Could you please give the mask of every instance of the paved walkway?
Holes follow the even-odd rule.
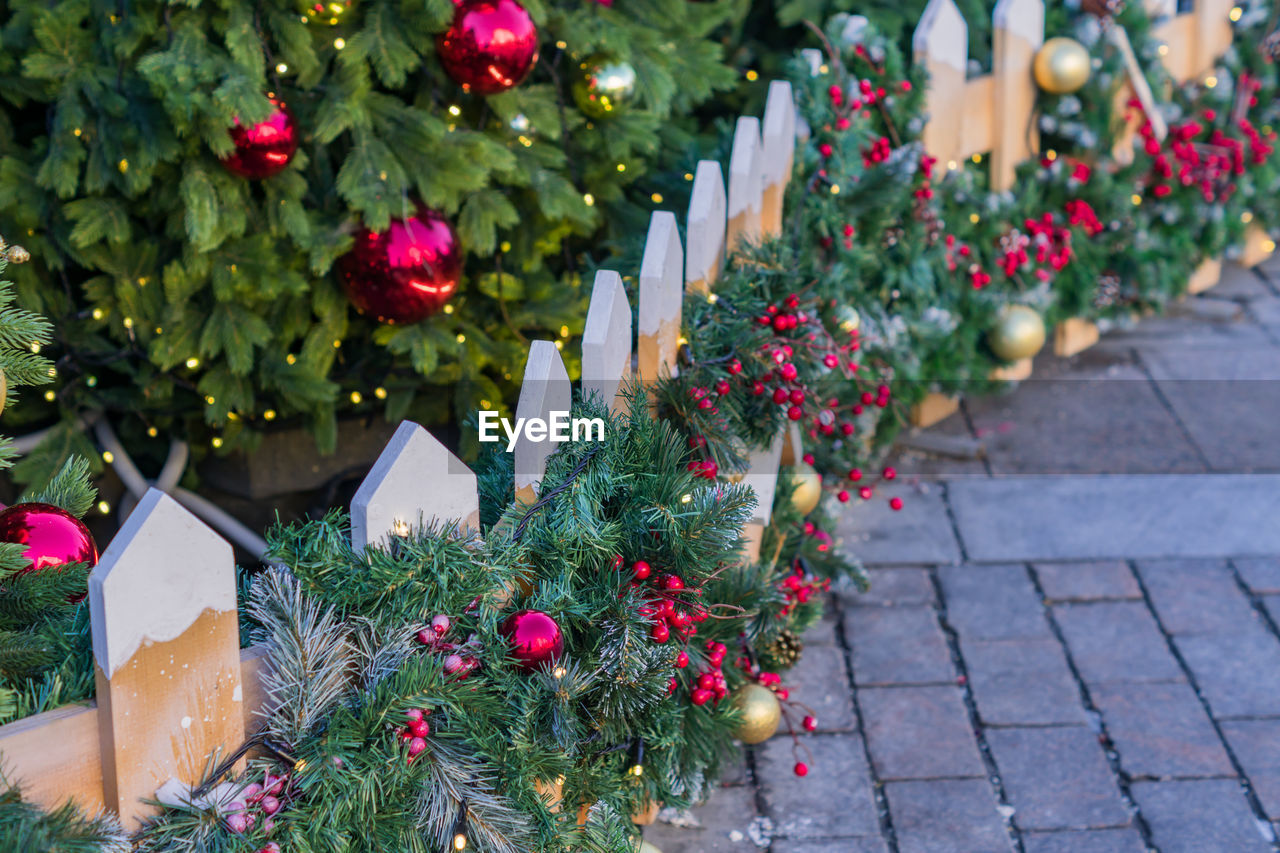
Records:
[[[935,430],[983,440],[986,458],[959,461],[903,455],[897,489],[909,503],[903,513],[888,513],[882,496],[850,516],[844,541],[873,568],[870,594],[838,596],[788,682],[794,695],[818,709],[819,730],[803,740],[815,756],[808,778],[794,777],[791,739],[783,736],[745,752],[742,767],[695,817],[700,828],[654,825],[645,836],[666,853],[770,850],[774,853],[1244,853],[1276,851],[1280,816],[1280,381],[1280,291],[1280,262],[1254,272],[1230,268],[1217,288],[1067,361],[1042,356],[1034,379],[1007,396],[976,400]]]

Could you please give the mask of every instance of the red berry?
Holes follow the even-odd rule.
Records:
[[[664,587],[669,590],[679,590],[684,589],[684,581],[678,576],[673,574],[665,577],[664,582]]]
[[[800,389],[793,389],[790,393],[789,398],[791,403],[799,405],[803,403],[805,399],[804,391]]]
[[[633,576],[638,580],[645,580],[651,575],[651,567],[646,561],[640,560],[633,563]]]
[[[699,706],[706,704],[712,697],[712,691],[705,689],[699,688],[692,691],[690,697],[692,704]]]
[[[848,478],[852,481],[856,482],[862,479],[863,474],[860,469],[854,468],[849,471]]]
[[[651,626],[651,638],[658,643],[663,644],[669,640],[670,636],[670,631],[668,627],[665,623],[660,622]]]
[[[789,400],[789,395],[786,389],[781,387],[779,387],[774,390],[772,397],[775,404],[784,404]]]
[[[451,625],[451,620],[447,615],[441,614],[432,618],[431,626],[432,630],[439,636],[441,636],[448,632]]]
[[[419,709],[410,709],[405,712],[405,716],[409,721],[414,722],[421,721],[423,718],[423,712]]]
[[[871,487],[867,486],[862,486],[859,491],[859,495],[863,500],[868,500],[873,496],[873,491]]]
[[[675,662],[675,666],[682,669],[688,667],[689,659],[687,652],[681,651],[678,655]]]
[[[430,732],[430,724],[425,720],[420,719],[411,723],[408,728],[413,737],[420,738],[425,738],[429,736]]]
[[[756,396],[762,396],[765,392],[765,387],[763,383],[759,381],[754,381],[752,388],[752,393]]]
[[[797,405],[793,405],[789,407],[787,414],[788,418],[793,421],[799,421],[803,416],[803,408]]]
[[[808,765],[802,762],[797,762],[794,768],[794,772],[796,776],[803,777],[807,775],[809,771]]]
[[[414,757],[422,752],[426,749],[427,745],[425,740],[421,738],[415,737],[409,741],[408,748],[408,753],[410,758]]]
[[[884,469],[883,474],[884,479],[888,480],[892,480],[896,478],[897,474],[896,469],[890,466]]]
[[[811,715],[806,715],[803,719],[802,723],[804,730],[811,732],[815,731],[817,727],[817,721],[815,717]]]
[[[613,558],[611,565],[611,570],[618,571],[624,566],[624,558],[619,554]]]
[[[848,502],[850,498],[848,491],[842,490],[837,493],[837,499],[841,502]]]
[[[903,506],[903,500],[899,497],[894,497],[890,499],[889,504],[892,510],[896,511],[901,510]]]

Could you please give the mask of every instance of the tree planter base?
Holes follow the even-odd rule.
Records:
[[[1275,250],[1276,244],[1263,228],[1253,224],[1246,232],[1244,244],[1239,261],[1240,265],[1247,268],[1256,266],[1269,258]]]
[[[1016,382],[1026,380],[1032,375],[1033,363],[1032,359],[1028,357],[1019,360],[1010,364],[993,369],[988,377],[995,381]]]
[[[911,407],[910,414],[910,420],[913,427],[926,428],[943,420],[959,410],[959,397],[946,395],[936,392],[930,392],[923,400]]]
[[[1222,267],[1222,261],[1219,257],[1204,260],[1197,268],[1188,282],[1187,293],[1194,295],[1208,290],[1218,283],[1221,277]]]
[[[1091,347],[1098,342],[1100,333],[1097,325],[1087,320],[1076,318],[1070,318],[1058,324],[1054,330],[1053,350],[1055,355],[1061,357],[1069,357],[1079,353]]]

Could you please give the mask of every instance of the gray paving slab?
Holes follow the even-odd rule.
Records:
[[[960,551],[948,517],[942,487],[937,484],[923,484],[916,486],[898,480],[880,488],[872,500],[853,504],[840,515],[836,528],[844,549],[869,565],[902,564],[945,564],[959,562]],[[903,498],[905,506],[901,511],[893,511],[887,503],[894,496]]]
[[[1080,831],[1040,832],[1024,834],[1023,839],[1025,853],[1148,853],[1140,834],[1132,828]]]
[[[1012,841],[1001,820],[990,784],[986,779],[967,780],[931,780],[888,783],[885,788],[900,853],[970,853],[974,851],[997,853],[1014,850]]]
[[[856,735],[814,735],[802,737],[801,741],[815,757],[813,772],[801,779],[793,774],[795,761],[790,738],[776,738],[765,743],[757,752],[757,772],[765,813],[773,821],[775,837],[807,840],[849,837],[879,837],[880,829],[869,774],[861,741]]]
[[[1236,263],[1224,262],[1221,276],[1218,283],[1208,292],[1217,298],[1241,300],[1249,300],[1262,296],[1270,295],[1270,291],[1261,275],[1253,269],[1242,267]]]
[[[1128,564],[1121,560],[1092,562],[1037,563],[1032,566],[1047,599],[1051,601],[1086,601],[1116,599],[1141,599],[1141,590]]]
[[[1233,563],[1237,571],[1249,589],[1254,593],[1260,595],[1275,595],[1280,594],[1280,557],[1267,557],[1263,558],[1237,558]]]
[[[1267,814],[1273,820],[1280,820],[1280,720],[1275,719],[1224,721],[1221,725],[1222,731]]]
[[[1134,363],[1128,351],[1089,350],[1068,361],[1042,359],[1036,363],[1037,371],[1011,394],[980,396],[967,403],[976,433],[986,445],[987,460],[993,475],[1096,474],[1199,472],[1205,469],[1197,451],[1160,398],[1142,367]]]
[[[1126,825],[1129,819],[1096,735],[1086,727],[990,729],[986,736],[1011,805],[1015,808],[1014,821],[1021,829],[1084,829]]]
[[[901,478],[947,479],[955,477],[987,477],[988,473],[985,465],[980,458],[963,459],[937,455],[899,445],[892,452],[887,462],[895,468]],[[974,438],[962,412],[957,413],[927,428],[932,434],[970,439]]]
[[[772,853],[888,853],[888,846],[882,838],[846,838],[812,841],[778,840],[771,847]]]
[[[1228,633],[1180,636],[1175,638],[1176,645],[1193,674],[1215,718],[1273,716],[1280,716],[1280,641],[1255,622],[1244,625],[1239,630]]]
[[[1234,630],[1259,618],[1248,599],[1240,589],[1225,560],[1183,559],[1179,560],[1139,561],[1136,567],[1145,584],[1164,630],[1172,634],[1205,633]]]
[[[1132,785],[1131,792],[1151,830],[1153,843],[1163,853],[1263,853],[1272,849],[1263,839],[1253,814],[1248,807],[1239,783],[1233,780],[1180,780],[1176,781],[1139,782]]]
[[[1094,560],[1098,559],[1257,556],[1280,554],[1280,494],[1280,476],[1272,474],[1239,475],[1195,474],[1178,476],[1166,475],[1080,476],[1000,478],[981,481],[959,480],[948,483],[950,504],[969,559],[978,562]]]
[[[1132,778],[1234,776],[1234,769],[1209,717],[1190,686],[1184,683],[1112,683],[1091,687],[1091,697],[1101,712],[1109,734],[1119,755],[1121,767]]]
[[[819,732],[853,731],[857,727],[852,704],[852,694],[847,675],[843,650],[833,646],[818,646],[805,649],[797,665],[783,676],[793,698],[810,706],[817,720]]]
[[[805,631],[802,637],[802,641],[806,647],[831,646],[837,643],[836,633],[840,620],[833,601],[828,598],[822,619]]]
[[[1280,417],[1280,347],[1251,347],[1196,351],[1184,349],[1145,351],[1141,355],[1161,391],[1214,471],[1248,472],[1280,470],[1280,442],[1275,441],[1276,425]]]
[[[1049,629],[1044,617],[1043,606],[1025,567],[1021,565],[968,565],[941,567],[938,572],[943,591],[947,621],[961,637],[976,639],[1007,639],[1025,637],[1049,637]]]
[[[1075,666],[1084,680],[1091,684],[1119,681],[1143,682],[1181,680],[1184,674],[1153,618],[1143,602],[1120,601],[1057,605],[1053,609],[1054,616],[1063,634]]]
[[[930,605],[935,602],[935,590],[928,569],[915,567],[869,568],[870,588],[867,592],[842,596],[843,602],[852,607],[874,607]]]
[[[1251,301],[1248,306],[1250,314],[1273,333],[1280,329],[1280,297],[1273,295],[1265,295]]]
[[[926,779],[953,777],[983,777],[985,772],[959,687],[919,686],[915,687],[880,687],[859,689],[859,702],[868,748],[879,777],[883,780]]]
[[[1087,722],[1079,690],[1071,674],[1059,643],[1053,639],[974,640],[961,638],[961,650],[968,675],[968,683],[983,725],[1024,725],[1083,724]]]
[[[956,676],[949,649],[932,607],[897,607],[893,608],[852,608],[845,613],[845,634],[851,645],[854,678],[857,685],[918,684],[953,682]]]
[[[757,814],[753,790],[741,787],[719,789],[708,804],[693,811],[701,826],[695,829],[683,828],[657,823],[645,829],[644,837],[665,853],[758,853],[759,849],[746,831]]]
[[[1146,318],[1131,328],[1113,330],[1104,336],[1096,347],[1103,350],[1129,348],[1145,351],[1151,349],[1192,349],[1204,351],[1220,348],[1234,348],[1244,346],[1266,346],[1271,342],[1260,326],[1246,318],[1231,322],[1206,322],[1205,318],[1190,311]]]

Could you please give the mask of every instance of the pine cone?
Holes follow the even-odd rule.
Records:
[[[790,669],[799,659],[804,647],[802,640],[792,631],[788,629],[782,629],[774,640],[761,650],[763,656],[772,669]]]
[[[1094,306],[1098,308],[1108,307],[1117,304],[1120,300],[1121,281],[1119,277],[1113,273],[1104,273],[1099,277],[1096,290],[1092,301]]]

